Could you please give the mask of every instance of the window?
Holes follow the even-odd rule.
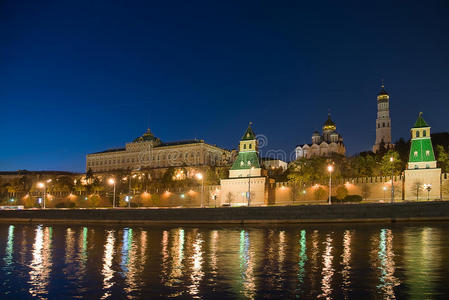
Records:
[[[429,164],[426,164],[426,167],[427,169],[430,168]]]
[[[385,127],[385,123],[383,121],[382,126],[383,127]]]
[[[418,165],[415,165],[415,169],[418,169]]]
[[[418,151],[414,151],[414,156],[417,157],[418,155]]]
[[[251,161],[249,161],[247,162],[248,166],[251,166]]]
[[[426,150],[426,156],[429,156],[430,154],[430,150]]]
[[[243,149],[246,149],[246,144],[244,144],[243,147]]]
[[[417,138],[421,135],[419,135],[419,131],[416,131],[416,136]]]
[[[249,144],[249,149],[252,149],[252,144]]]
[[[244,162],[242,160],[240,164],[242,167],[244,164]]]
[[[423,137],[426,137],[426,131],[423,131]]]
[[[378,128],[380,128],[380,122],[378,125]]]

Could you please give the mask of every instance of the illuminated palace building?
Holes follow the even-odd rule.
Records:
[[[314,132],[312,136],[312,143],[310,144],[298,145],[295,150],[296,150],[296,159],[303,158],[308,158],[314,156],[328,156],[334,153],[345,155],[346,150],[344,145],[342,136],[336,132],[336,124],[332,120],[329,113],[328,118],[324,124],[322,128],[322,135],[317,131]]]
[[[221,166],[227,164],[231,157],[231,152],[213,145],[208,144],[199,139],[164,143],[158,138],[148,129],[143,135],[137,138],[132,142],[126,144],[125,148],[114,149],[88,154],[86,158],[86,170],[91,170],[94,172],[105,172],[117,170],[165,169],[171,167],[190,167],[213,166]]]

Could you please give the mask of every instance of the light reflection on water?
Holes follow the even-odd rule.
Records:
[[[181,227],[165,228],[143,227],[61,226],[0,224],[0,237],[1,273],[0,298],[58,298],[65,294],[71,297],[101,299],[121,297],[132,298],[155,298],[168,297],[195,298],[252,299],[270,297],[276,298],[327,299],[350,299],[363,297],[388,299],[405,298],[439,298],[449,293],[447,282],[449,263],[449,224],[442,223],[431,225],[406,225],[383,226],[379,225],[254,227]]]

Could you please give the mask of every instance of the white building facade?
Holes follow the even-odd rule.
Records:
[[[86,170],[90,170],[93,172],[106,172],[116,170],[131,170],[152,169],[185,166],[222,166],[228,164],[231,158],[231,152],[213,145],[208,144],[198,139],[174,142],[164,143],[158,138],[148,129],[142,136],[137,138],[132,142],[126,144],[125,148],[107,150],[86,155]]]

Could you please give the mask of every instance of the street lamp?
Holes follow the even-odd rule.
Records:
[[[334,169],[335,168],[331,165],[329,165],[328,164],[327,169],[329,173],[329,199],[328,201],[330,205],[331,203],[331,191],[332,179],[331,175]]]
[[[201,207],[203,207],[203,197],[204,185],[204,181],[203,174],[201,173],[197,173],[196,176],[198,180],[201,180]]]
[[[42,182],[38,182],[37,185],[37,187],[43,190],[42,193],[43,195],[42,199],[43,199],[42,203],[43,201],[43,207],[45,210],[46,206],[46,198],[45,200],[46,192],[46,185]]]
[[[390,157],[390,162],[392,163],[391,178],[391,203],[394,203],[394,181],[393,174],[394,170],[393,166],[394,168],[393,161],[394,163],[394,158],[392,157]]]
[[[430,198],[431,184],[424,184],[424,189],[427,190],[428,195],[427,200],[431,200],[428,198]]]
[[[250,188],[251,176],[251,172],[254,168],[255,167],[251,167],[249,170],[248,179],[248,194],[247,199],[248,203],[248,207],[250,206],[251,194]]]
[[[384,194],[383,192],[384,196],[384,203],[386,199],[386,192],[387,188],[385,185],[383,188]]]
[[[115,208],[115,204],[116,192],[116,182],[114,178],[109,178],[108,181],[109,184],[112,185],[113,185],[113,208]]]

